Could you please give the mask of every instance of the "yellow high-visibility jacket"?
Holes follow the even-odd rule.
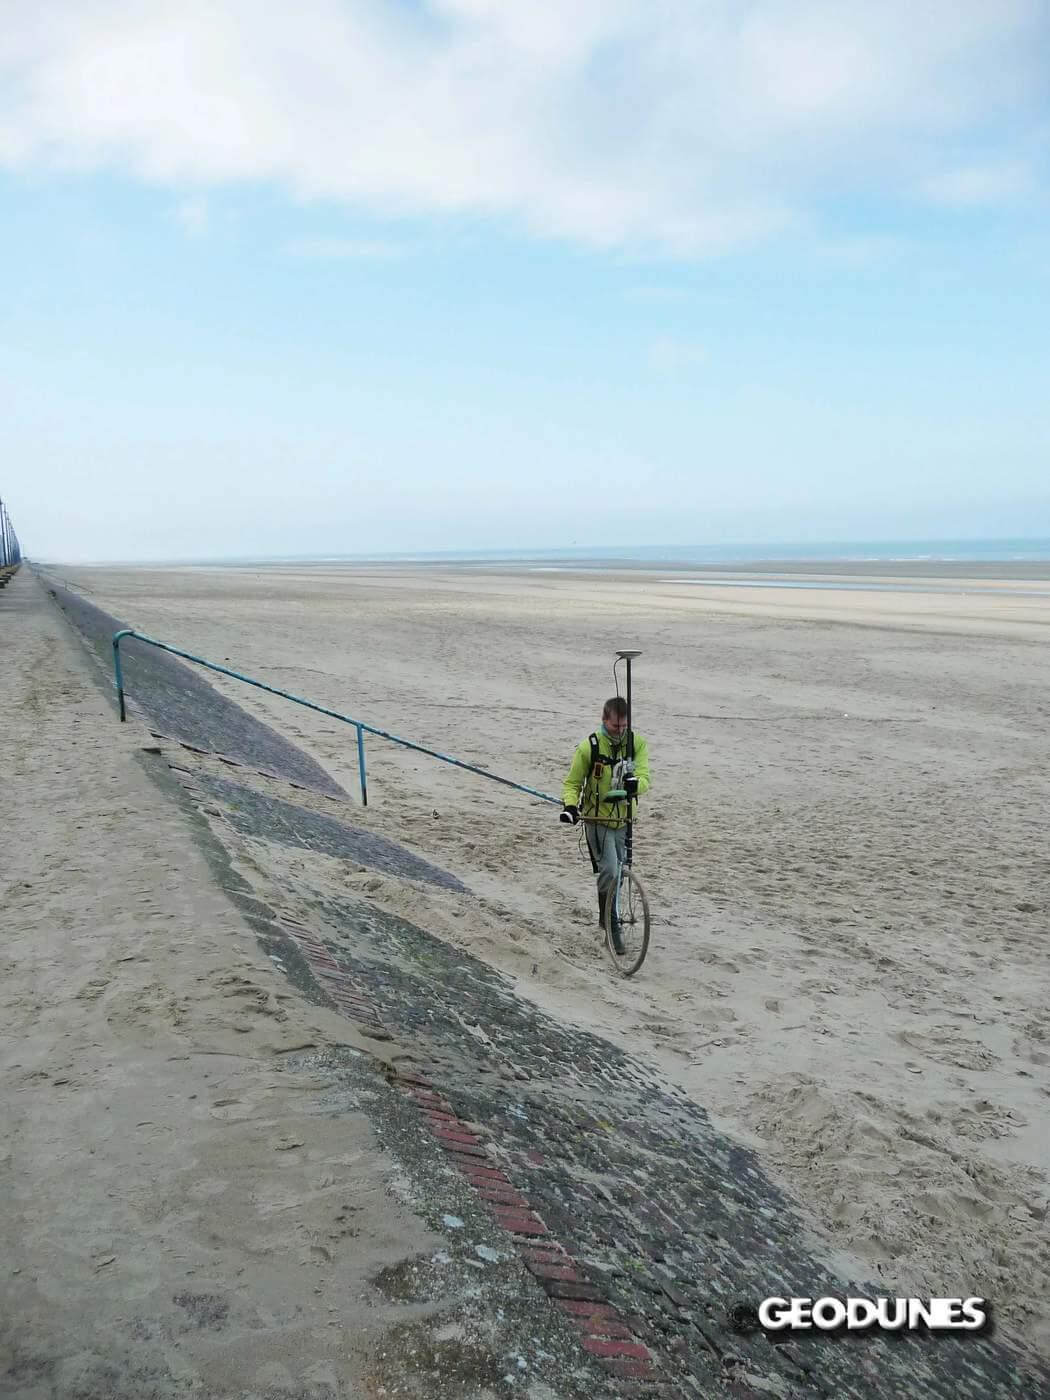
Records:
[[[616,829],[627,824],[629,802],[625,799],[608,801],[605,796],[612,786],[613,763],[627,755],[626,735],[615,747],[600,728],[596,731],[598,754],[592,770],[592,745],[589,737],[582,741],[575,752],[570,768],[563,783],[562,799],[565,806],[577,806],[584,820]],[[634,775],[638,780],[639,796],[650,788],[650,773],[647,741],[634,731]]]

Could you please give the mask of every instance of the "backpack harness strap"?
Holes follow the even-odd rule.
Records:
[[[590,756],[590,765],[584,786],[585,790],[595,772],[600,770],[605,766],[611,767],[618,760],[601,752],[597,732],[589,734]],[[633,730],[626,735],[626,756],[633,760],[635,751]],[[587,848],[593,871],[597,873],[598,865],[588,839]],[[597,812],[597,792],[595,798],[595,812]]]
[[[616,759],[601,753],[597,733],[590,733],[589,739],[590,751],[590,766],[588,774],[589,779],[597,768],[607,765],[612,766]],[[635,754],[634,731],[630,730],[626,737],[626,756],[633,761]]]

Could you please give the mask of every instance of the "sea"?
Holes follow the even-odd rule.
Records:
[[[373,556],[369,557],[440,562],[505,562],[517,564],[540,560],[600,565],[610,560],[656,569],[675,564],[698,566],[747,565],[758,563],[848,562],[854,565],[861,563],[1050,562],[1050,538],[1026,539],[843,541],[781,543],[771,542],[730,544],[578,547],[573,546],[556,549],[455,551]]]
[[[306,568],[322,566],[427,566],[461,570],[567,573],[591,571],[635,571],[669,577],[665,581],[693,586],[778,587],[874,590],[967,592],[952,580],[1036,582],[1043,587],[1027,590],[1031,596],[1045,597],[1050,580],[1050,537],[990,537],[986,538],[855,540],[620,546],[570,546],[539,548],[284,554],[243,557],[172,559],[150,565],[138,560],[138,567]]]
[[[958,564],[979,565],[981,572],[1004,564],[1033,566],[1039,571],[1050,565],[1050,538],[1014,538],[780,542],[614,546],[576,545],[538,548],[414,551],[334,552],[168,560],[166,564],[244,567],[279,565],[378,563],[524,567],[568,567],[580,569],[631,568],[660,571],[672,569],[703,570],[728,568],[735,571],[820,565],[823,571],[839,563],[855,573],[863,565],[877,566],[874,571],[912,572],[914,566],[928,566],[933,573]]]

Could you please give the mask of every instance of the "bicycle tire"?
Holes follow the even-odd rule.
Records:
[[[611,920],[615,901],[609,898],[606,903],[604,925],[606,953],[618,974],[626,978],[634,975],[643,964],[649,947],[651,922],[648,900],[642,883],[632,867],[625,866],[621,873],[616,903],[619,913],[624,952],[620,955],[614,950],[611,934]]]

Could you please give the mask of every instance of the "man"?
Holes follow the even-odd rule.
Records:
[[[605,702],[599,729],[579,744],[563,786],[563,809],[559,820],[574,824],[583,819],[598,889],[600,926],[604,926],[606,901],[615,886],[625,854],[626,823],[638,796],[651,786],[647,741],[636,733],[627,733],[627,703],[621,696],[613,696]],[[611,934],[614,951],[622,955],[624,948],[616,908],[612,909]],[[626,791],[626,797],[608,798],[610,790]]]

